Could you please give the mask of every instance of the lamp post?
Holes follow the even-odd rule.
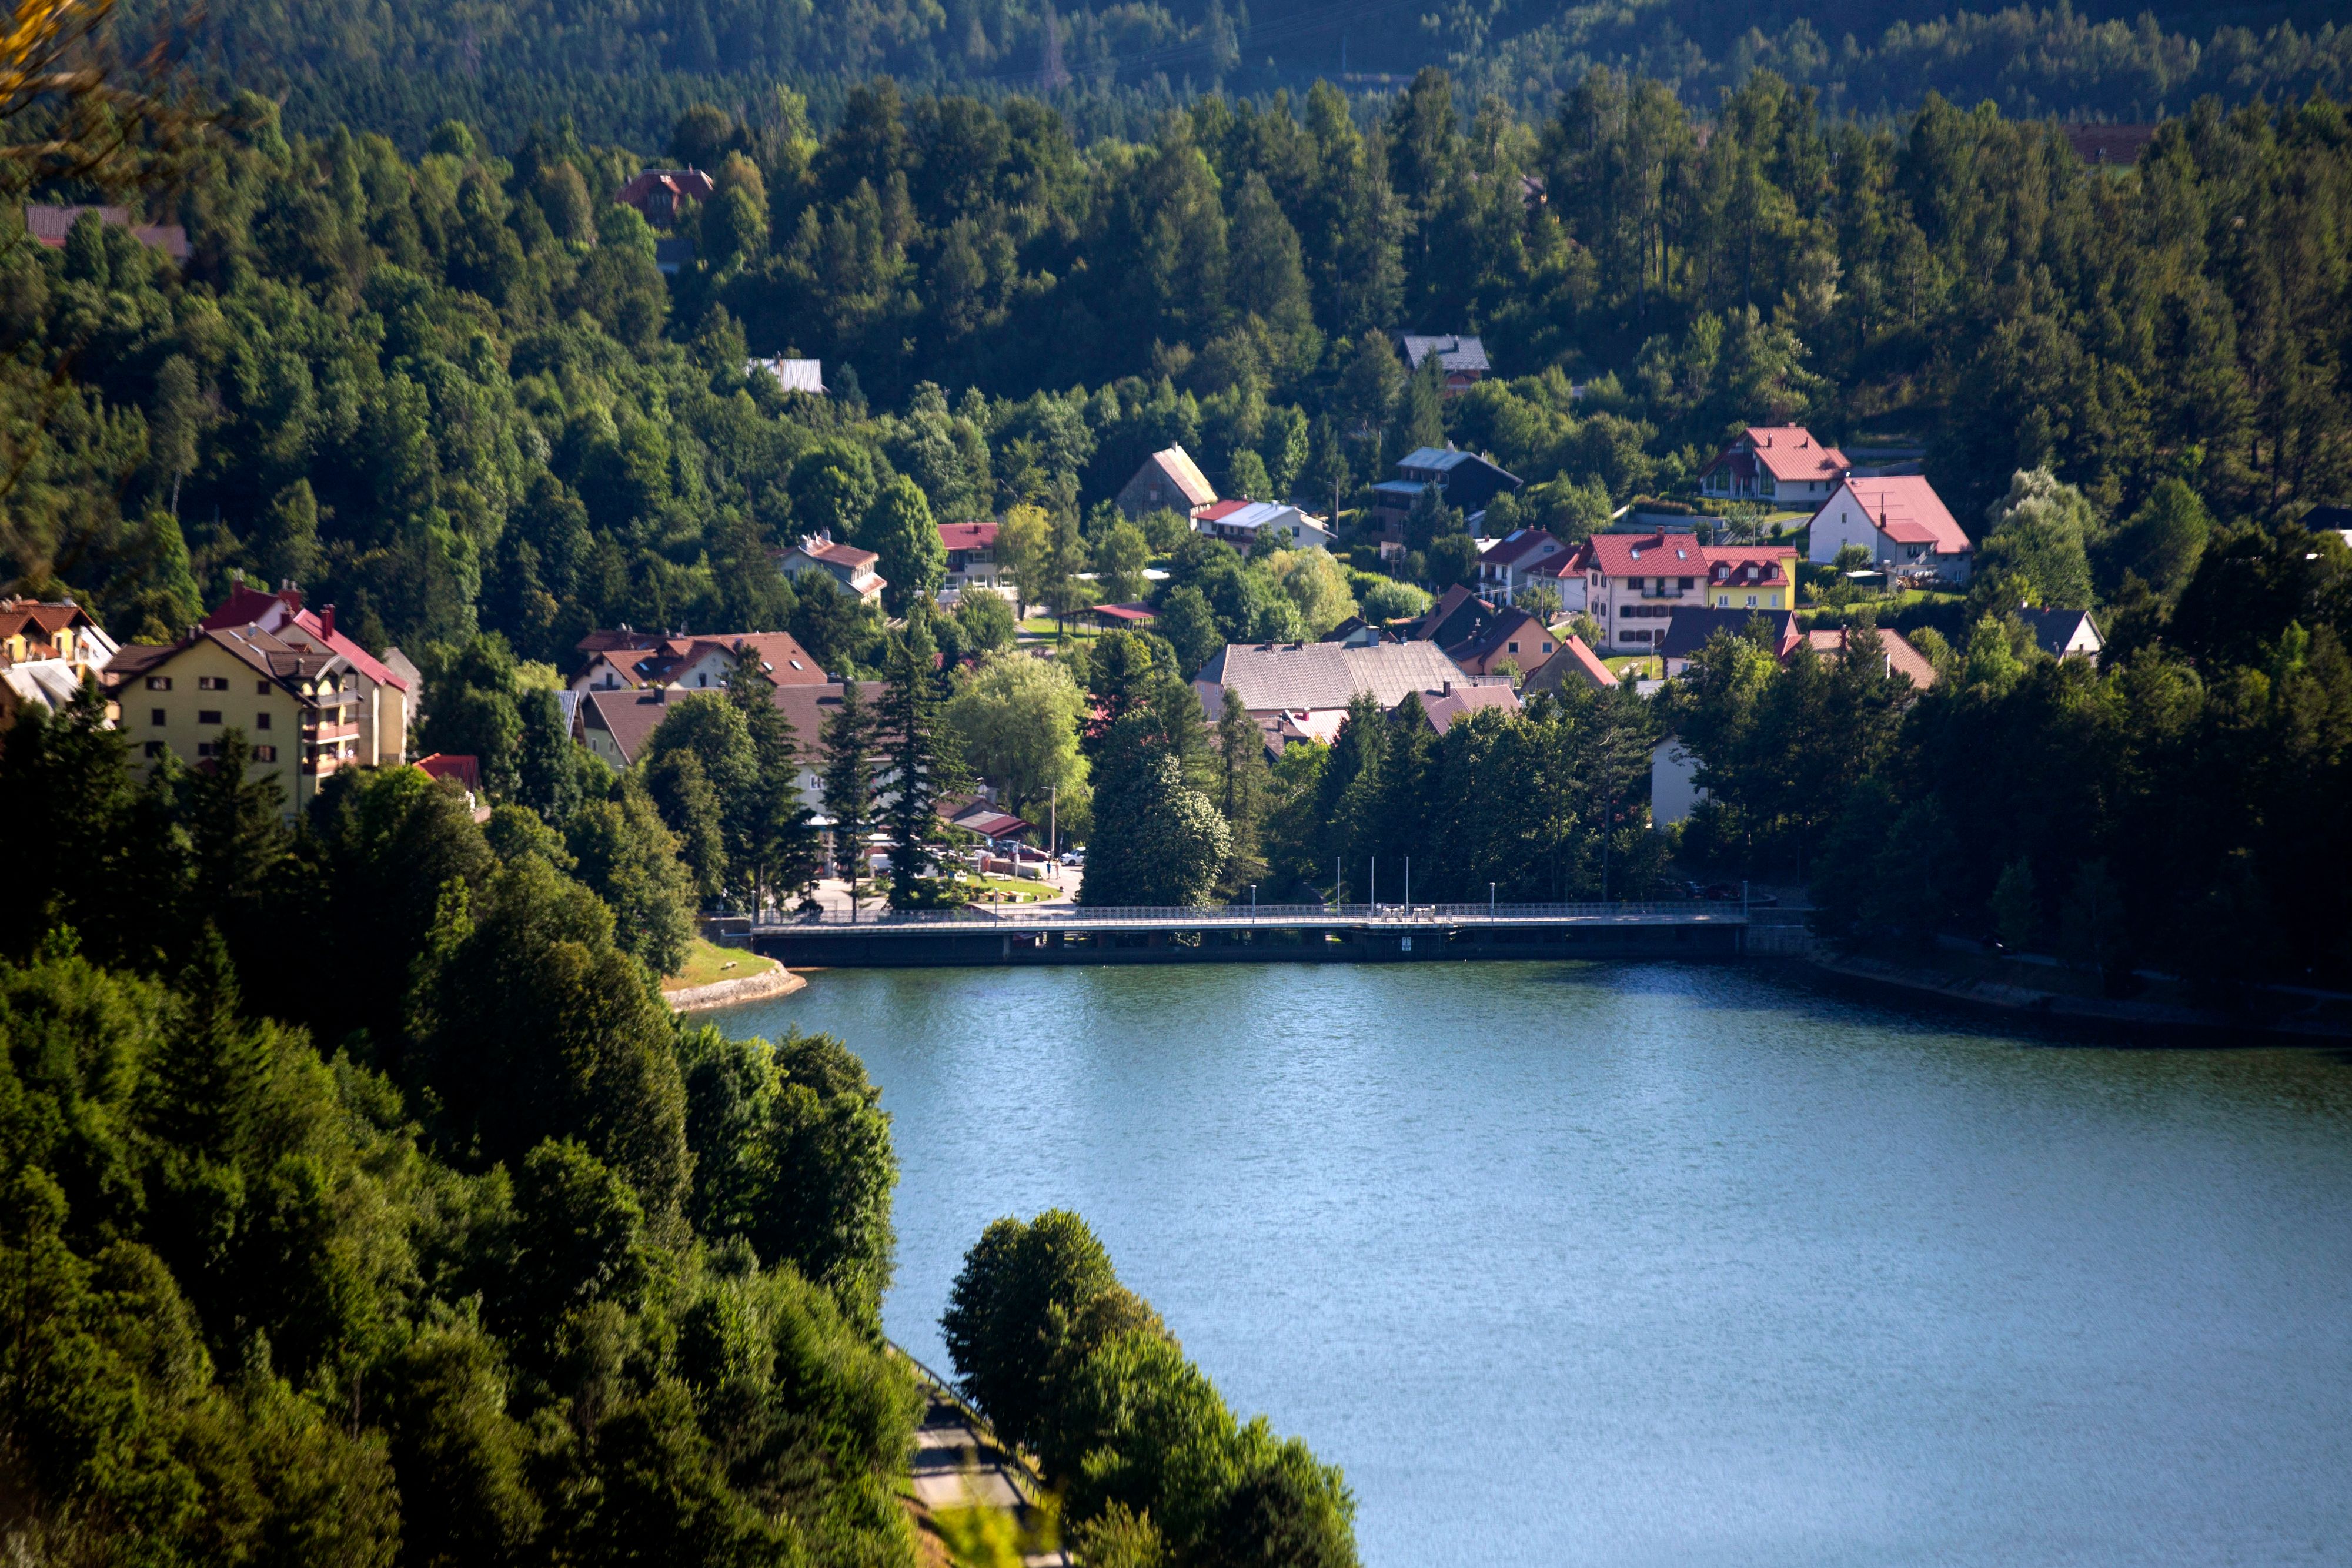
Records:
[[[1496,917],[1496,883],[1490,881],[1489,886],[1490,892],[1490,924]]]

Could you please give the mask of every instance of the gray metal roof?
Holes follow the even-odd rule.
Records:
[[[1491,368],[1479,337],[1453,334],[1405,334],[1401,336],[1408,364],[1416,370],[1430,352],[1436,352],[1444,370],[1486,372]]]
[[[1359,692],[1370,694],[1383,707],[1392,706],[1407,694],[1465,684],[1471,678],[1433,643],[1412,642],[1355,647],[1334,643],[1229,644],[1201,669],[1200,682],[1234,689],[1251,712],[1344,708]]]

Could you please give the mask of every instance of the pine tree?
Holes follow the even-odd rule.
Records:
[[[899,910],[937,907],[953,902],[955,884],[936,874],[941,858],[942,834],[937,810],[939,795],[960,785],[964,772],[950,730],[942,722],[935,646],[928,627],[928,614],[918,609],[903,634],[892,639],[889,676],[880,716],[883,743],[891,771],[889,798],[882,813],[890,835],[891,906]]]
[[[859,883],[865,876],[867,840],[874,825],[877,801],[874,751],[877,740],[876,717],[867,708],[858,682],[844,681],[838,708],[824,721],[821,738],[824,759],[823,790],[825,813],[831,818],[835,862],[850,886],[853,917],[856,909]]]
[[[793,726],[772,698],[776,687],[751,643],[740,646],[727,675],[727,696],[741,713],[751,736],[757,766],[756,779],[741,813],[740,883],[755,911],[766,897],[779,904],[814,883],[823,858],[810,811],[799,798],[800,752]]]

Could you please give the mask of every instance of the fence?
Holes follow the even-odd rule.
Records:
[[[1231,904],[1223,906],[978,906],[915,911],[827,909],[799,915],[766,914],[758,918],[756,929],[769,931],[850,926],[893,927],[957,925],[999,929],[1033,929],[1071,925],[1194,928],[1219,926],[1328,925],[1397,925],[1621,921],[1740,924],[1748,918],[1739,904],[1696,901],[1538,904]]]

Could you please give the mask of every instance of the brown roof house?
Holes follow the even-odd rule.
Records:
[[[1923,690],[1934,685],[1938,677],[1931,663],[1897,631],[1878,629],[1884,666],[1888,673],[1900,673],[1909,677],[1915,688]],[[1843,659],[1851,634],[1845,628],[1807,631],[1804,637],[1819,656],[1830,662]]]
[[[1530,697],[1541,691],[1559,692],[1570,683],[1580,683],[1596,690],[1612,689],[1620,683],[1605,663],[1577,635],[1568,634],[1559,637],[1559,648],[1551,660],[1529,675],[1522,686],[1523,695]]]
[[[1456,721],[1471,713],[1492,708],[1512,715],[1522,710],[1518,694],[1507,684],[1454,684],[1402,699],[1396,707],[1401,710],[1406,701],[1417,700],[1422,713],[1437,736],[1444,737]]]
[[[778,568],[785,574],[796,578],[816,571],[829,575],[852,594],[867,602],[877,602],[887,582],[874,570],[879,560],[877,553],[835,542],[823,534],[808,536],[777,554]]]
[[[1115,498],[1120,510],[1131,519],[1162,508],[1190,516],[1219,500],[1213,486],[1182,446],[1175,445],[1156,453],[1147,459]]]
[[[569,685],[573,691],[635,689],[657,686],[686,690],[723,689],[739,652],[748,648],[757,654],[762,670],[777,685],[824,684],[827,674],[793,636],[786,632],[688,634],[636,632],[625,626],[616,630],[598,629],[583,637],[577,646],[585,660]]]
[[[667,228],[676,222],[681,208],[688,203],[708,203],[715,193],[715,183],[708,173],[689,168],[681,170],[646,170],[632,178],[614,193],[614,203],[637,209],[653,225]]]
[[[593,691],[582,693],[573,722],[573,737],[614,768],[625,770],[640,761],[651,736],[678,703],[698,693],[668,687]],[[822,737],[824,721],[840,707],[843,686],[835,683],[777,685],[770,700],[793,727],[799,764],[795,781],[801,803],[814,810],[822,810]],[[870,708],[877,706],[887,689],[882,682],[859,683],[859,694]]]
[[[1559,639],[1541,619],[1516,606],[1500,612],[1471,638],[1445,649],[1448,657],[1469,674],[1481,676],[1518,674],[1521,678],[1549,664],[1558,653]]]
[[[149,774],[169,755],[200,768],[218,756],[228,730],[240,730],[251,747],[250,775],[277,779],[287,815],[295,816],[315,797],[320,781],[344,768],[399,758],[396,748],[378,748],[383,726],[363,736],[362,716],[373,705],[361,672],[348,657],[313,640],[296,641],[251,623],[210,629],[199,627],[172,644],[124,646],[102,677],[119,708],[132,768]]]
[[[192,251],[184,226],[178,225],[132,225],[128,209],[118,205],[68,205],[28,204],[22,210],[27,235],[48,249],[62,249],[75,223],[84,214],[93,214],[102,225],[124,229],[142,245],[163,253],[176,262],[185,262]]]

